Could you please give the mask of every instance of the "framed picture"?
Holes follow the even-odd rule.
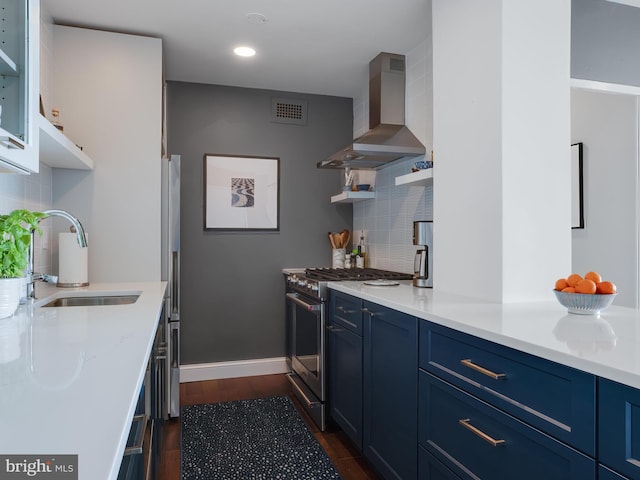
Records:
[[[584,229],[583,184],[583,143],[571,144],[571,192],[572,196],[571,203],[571,229]]]
[[[204,230],[222,230],[231,231],[252,230],[279,231],[279,158],[230,155],[204,154]]]

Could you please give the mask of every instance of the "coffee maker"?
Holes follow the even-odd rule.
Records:
[[[414,221],[413,232],[413,244],[425,247],[417,250],[414,263],[414,268],[413,285],[417,287],[433,287],[433,269],[432,265],[433,257],[433,221]]]

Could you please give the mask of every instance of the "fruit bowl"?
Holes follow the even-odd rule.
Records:
[[[560,304],[567,308],[569,313],[585,315],[599,315],[601,311],[610,306],[617,294],[591,294],[571,293],[554,290],[554,293]]]

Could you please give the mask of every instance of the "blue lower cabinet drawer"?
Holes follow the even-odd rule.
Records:
[[[598,465],[598,480],[630,480],[626,477],[624,477],[616,473],[602,465]]]
[[[420,327],[420,367],[519,419],[595,458],[596,432],[596,379],[593,375],[438,325],[422,320]]]
[[[562,480],[596,480],[596,465],[593,459],[480,400],[441,380],[421,370],[419,374],[419,442],[426,450],[441,461],[462,479],[475,479]]]
[[[599,440],[599,459],[602,463],[632,480],[640,480],[640,390],[611,381],[600,378],[599,383],[598,404]]]
[[[363,331],[362,299],[331,290],[330,309],[332,322],[350,330],[362,337]]]
[[[422,447],[420,445],[418,454],[419,456],[418,476],[419,480],[459,480],[461,479],[448,468]]]

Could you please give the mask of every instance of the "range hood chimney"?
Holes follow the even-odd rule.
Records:
[[[369,131],[354,140],[352,144],[344,148],[317,164],[317,168],[337,168],[376,169],[402,158],[424,155],[427,151],[422,144],[405,125],[405,55],[381,53],[369,63]]]

